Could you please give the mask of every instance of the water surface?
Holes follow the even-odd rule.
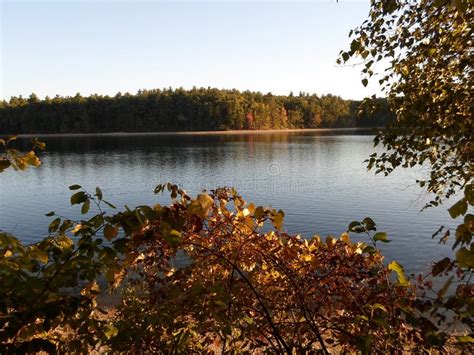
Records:
[[[320,235],[337,235],[346,230],[349,222],[370,216],[377,222],[379,230],[386,231],[393,241],[383,247],[388,260],[397,259],[411,272],[426,270],[431,260],[443,255],[452,255],[449,247],[439,245],[430,238],[440,225],[453,225],[444,206],[419,213],[427,198],[415,184],[415,179],[423,174],[422,170],[401,170],[388,177],[377,176],[367,171],[363,162],[374,150],[371,135],[345,131],[341,132],[290,132],[284,133],[181,136],[145,135],[69,136],[42,138],[47,144],[47,152],[42,155],[43,165],[38,169],[31,169],[21,173],[10,171],[0,174],[0,229],[11,232],[26,242],[34,242],[47,235],[47,227],[51,218],[45,217],[45,213],[53,210],[72,217],[78,216],[79,208],[69,206],[69,184],[79,184],[93,191],[96,185],[101,187],[106,198],[118,206],[152,204],[163,198],[153,195],[153,189],[157,184],[170,181],[179,184],[191,194],[221,186],[234,186],[246,200],[284,210],[286,214],[284,229],[291,233],[300,233],[305,236]],[[26,146],[29,140],[25,138],[19,143]]]

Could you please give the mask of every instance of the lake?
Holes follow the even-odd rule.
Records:
[[[52,210],[71,217],[79,217],[79,208],[69,206],[69,184],[79,184],[92,191],[97,186],[101,186],[106,199],[119,206],[133,206],[163,202],[164,197],[153,195],[154,186],[163,182],[174,182],[192,194],[208,189],[224,186],[234,186],[245,199],[259,205],[270,205],[286,212],[284,229],[291,233],[299,233],[304,236],[321,235],[338,235],[346,230],[349,222],[369,216],[375,220],[379,230],[387,232],[393,242],[382,246],[388,261],[395,259],[404,265],[409,272],[425,271],[433,259],[453,254],[449,246],[441,246],[430,237],[441,225],[454,226],[444,206],[420,212],[428,198],[415,184],[416,178],[423,175],[423,169],[401,170],[388,177],[379,176],[367,171],[363,161],[374,151],[371,133],[356,131],[322,131],[318,132],[297,132],[207,135],[132,135],[50,136],[41,138],[47,145],[47,150],[42,156],[43,163],[39,169],[29,169],[22,173],[8,171],[0,175],[0,229],[12,233],[25,242],[34,242],[47,235],[47,228],[51,218],[43,215]],[[27,148],[30,139],[21,138],[20,145]],[[354,240],[364,237],[352,236]]]

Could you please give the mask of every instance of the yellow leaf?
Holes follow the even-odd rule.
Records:
[[[273,219],[273,223],[275,227],[277,230],[281,230],[283,226],[284,219],[284,215],[283,211],[279,210],[274,216]]]
[[[393,261],[388,265],[388,269],[395,272],[397,274],[398,278],[398,282],[400,286],[407,286],[409,282],[408,281],[405,275],[404,270],[402,265],[395,261]]]
[[[327,246],[330,246],[331,247],[335,245],[337,241],[336,240],[336,239],[331,236],[327,236],[326,241]]]
[[[197,197],[197,201],[200,203],[205,214],[207,214],[210,208],[212,207],[213,203],[214,202],[212,197],[207,194],[199,194]]]
[[[73,233],[77,233],[82,227],[82,226],[81,224],[77,224],[72,231]]]
[[[350,245],[352,244],[349,236],[348,233],[342,233],[340,238],[345,244]]]
[[[108,340],[118,335],[118,330],[113,324],[109,324],[107,327],[106,331],[104,333]]]
[[[250,203],[248,207],[248,209],[252,215],[255,211],[255,205],[252,203]]]
[[[35,247],[33,247],[30,254],[32,258],[46,264],[48,262],[49,258],[49,257],[48,253],[42,250]]]

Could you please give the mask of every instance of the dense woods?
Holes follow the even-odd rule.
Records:
[[[345,100],[338,96],[330,95],[317,96],[304,93],[297,95],[279,96],[268,93],[232,90],[222,90],[210,88],[194,88],[190,90],[171,89],[141,90],[135,95],[118,93],[114,97],[95,95],[84,97],[79,94],[73,97],[60,97],[40,99],[33,93],[28,98],[13,97],[8,101],[0,102],[0,127],[4,133],[76,133],[166,131],[232,130],[247,129],[253,130],[299,128],[366,127],[384,126],[392,116],[389,112],[385,100],[377,99],[380,109],[376,114],[359,113],[359,101]]]

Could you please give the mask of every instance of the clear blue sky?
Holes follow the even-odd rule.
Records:
[[[0,97],[7,99],[14,95],[28,96],[32,92],[45,96],[100,93],[112,95],[119,91],[133,93],[142,88],[185,87],[196,86],[245,89],[282,94],[302,91],[320,94],[330,93],[356,99],[372,94],[374,89],[365,89],[360,82],[360,67],[338,67],[335,63],[339,50],[348,48],[348,31],[362,22],[368,14],[368,1],[316,1],[300,3],[292,1],[274,3],[250,1],[179,2],[151,1],[146,2],[124,1],[62,1],[46,2],[2,1],[1,90]]]

